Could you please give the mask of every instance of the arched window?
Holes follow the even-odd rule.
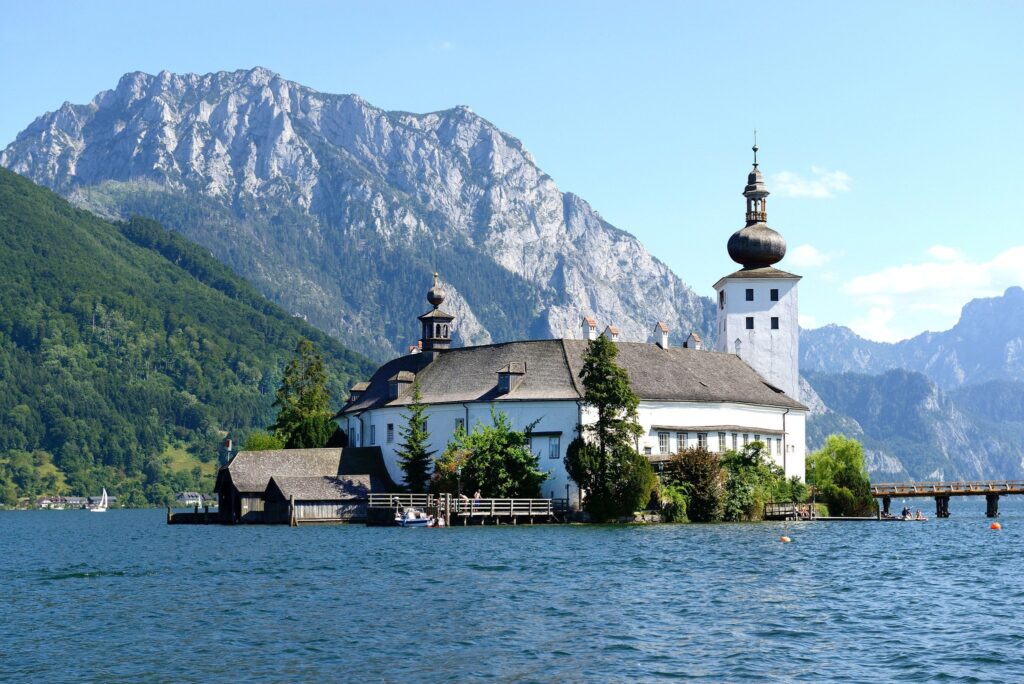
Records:
[[[448,325],[446,324],[442,326],[442,336],[443,338],[447,338],[449,336]]]
[[[738,337],[734,342],[735,348],[735,353],[739,356],[741,353],[741,341]]]

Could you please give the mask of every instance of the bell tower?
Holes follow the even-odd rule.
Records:
[[[446,298],[439,280],[439,275],[436,271],[433,275],[433,286],[428,290],[427,299],[434,309],[418,317],[422,327],[421,343],[423,352],[426,353],[449,349],[451,345],[451,337],[453,330],[454,316],[445,312],[439,308]]]
[[[753,145],[754,161],[743,194],[746,200],[746,225],[728,238],[727,249],[730,257],[743,268],[722,278],[714,285],[717,295],[717,351],[737,354],[770,384],[784,391],[790,397],[799,402],[799,333],[797,288],[800,276],[777,269],[774,265],[784,258],[787,244],[781,235],[767,225],[766,201],[769,193],[757,160],[758,145]]]

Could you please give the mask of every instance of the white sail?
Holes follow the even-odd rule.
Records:
[[[104,487],[102,490],[102,495],[99,504],[91,509],[92,512],[105,512],[108,507],[108,496],[107,492]]]

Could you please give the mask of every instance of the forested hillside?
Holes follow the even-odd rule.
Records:
[[[283,369],[303,336],[314,341],[324,356],[335,404],[340,404],[351,382],[371,372],[369,361],[263,298],[254,288],[216,260],[207,251],[143,218],[116,225],[73,207],[58,196],[0,168],[0,392],[0,501],[46,493],[96,494],[104,486],[124,504],[164,503],[173,490],[200,487],[209,492],[220,443],[228,432],[237,437],[272,422],[274,393]]]

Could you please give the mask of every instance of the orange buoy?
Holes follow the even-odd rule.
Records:
[[[990,526],[990,529],[995,530],[1001,530],[1001,524],[997,522],[992,522]]]
[[[791,538],[784,535],[780,537],[780,542],[784,543],[788,543],[791,542]]]

